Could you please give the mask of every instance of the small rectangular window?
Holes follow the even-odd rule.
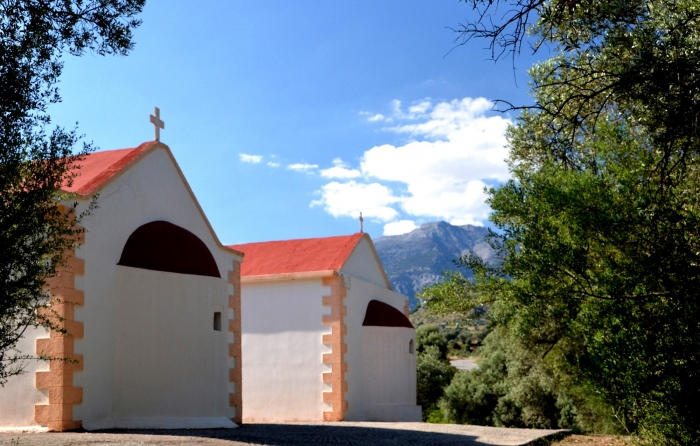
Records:
[[[222,330],[222,326],[221,317],[222,313],[220,312],[215,312],[214,315],[213,323],[213,327],[215,331],[220,331]]]

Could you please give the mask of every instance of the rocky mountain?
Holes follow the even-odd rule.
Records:
[[[424,287],[440,280],[442,271],[457,269],[452,260],[460,257],[471,249],[486,262],[491,263],[496,261],[495,253],[484,240],[489,231],[485,228],[469,225],[457,226],[442,221],[424,224],[408,234],[381,237],[373,240],[379,256],[396,291],[409,296],[412,309],[419,301],[413,296]]]

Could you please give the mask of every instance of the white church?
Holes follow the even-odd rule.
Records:
[[[98,208],[81,222],[85,229],[84,239],[49,285],[53,309],[60,315],[67,334],[39,329],[26,332],[18,347],[24,354],[49,356],[69,360],[29,361],[23,375],[12,377],[0,391],[0,428],[26,428],[54,430],[124,428],[231,428],[242,422],[264,422],[344,420],[420,421],[420,407],[416,405],[415,331],[408,320],[408,298],[393,291],[368,235],[360,233],[349,236],[225,246],[219,241],[167,146],[159,142],[157,138],[135,148],[92,153],[82,161],[78,176],[66,191],[76,193],[80,213],[99,192]]]
[[[421,421],[421,409],[416,404],[416,380],[415,331],[408,318],[408,297],[394,293],[368,234],[358,233],[346,236],[253,243],[230,246],[246,255],[241,270],[242,357],[244,422],[305,421]]]

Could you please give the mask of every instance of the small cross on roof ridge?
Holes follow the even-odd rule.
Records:
[[[154,114],[150,115],[150,122],[154,125],[155,133],[155,141],[160,141],[160,130],[164,128],[164,122],[160,118],[160,110],[158,107],[154,107]]]

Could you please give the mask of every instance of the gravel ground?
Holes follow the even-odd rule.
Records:
[[[0,444],[24,446],[45,445],[49,446],[120,445],[224,445],[230,446],[261,445],[277,446],[292,445],[436,445],[484,446],[488,445],[511,446],[532,444],[535,440],[562,433],[551,430],[507,429],[477,426],[428,424],[422,423],[398,423],[344,422],[340,423],[295,424],[246,424],[237,429],[183,430],[116,430],[100,432],[39,433],[35,432],[0,432]]]

